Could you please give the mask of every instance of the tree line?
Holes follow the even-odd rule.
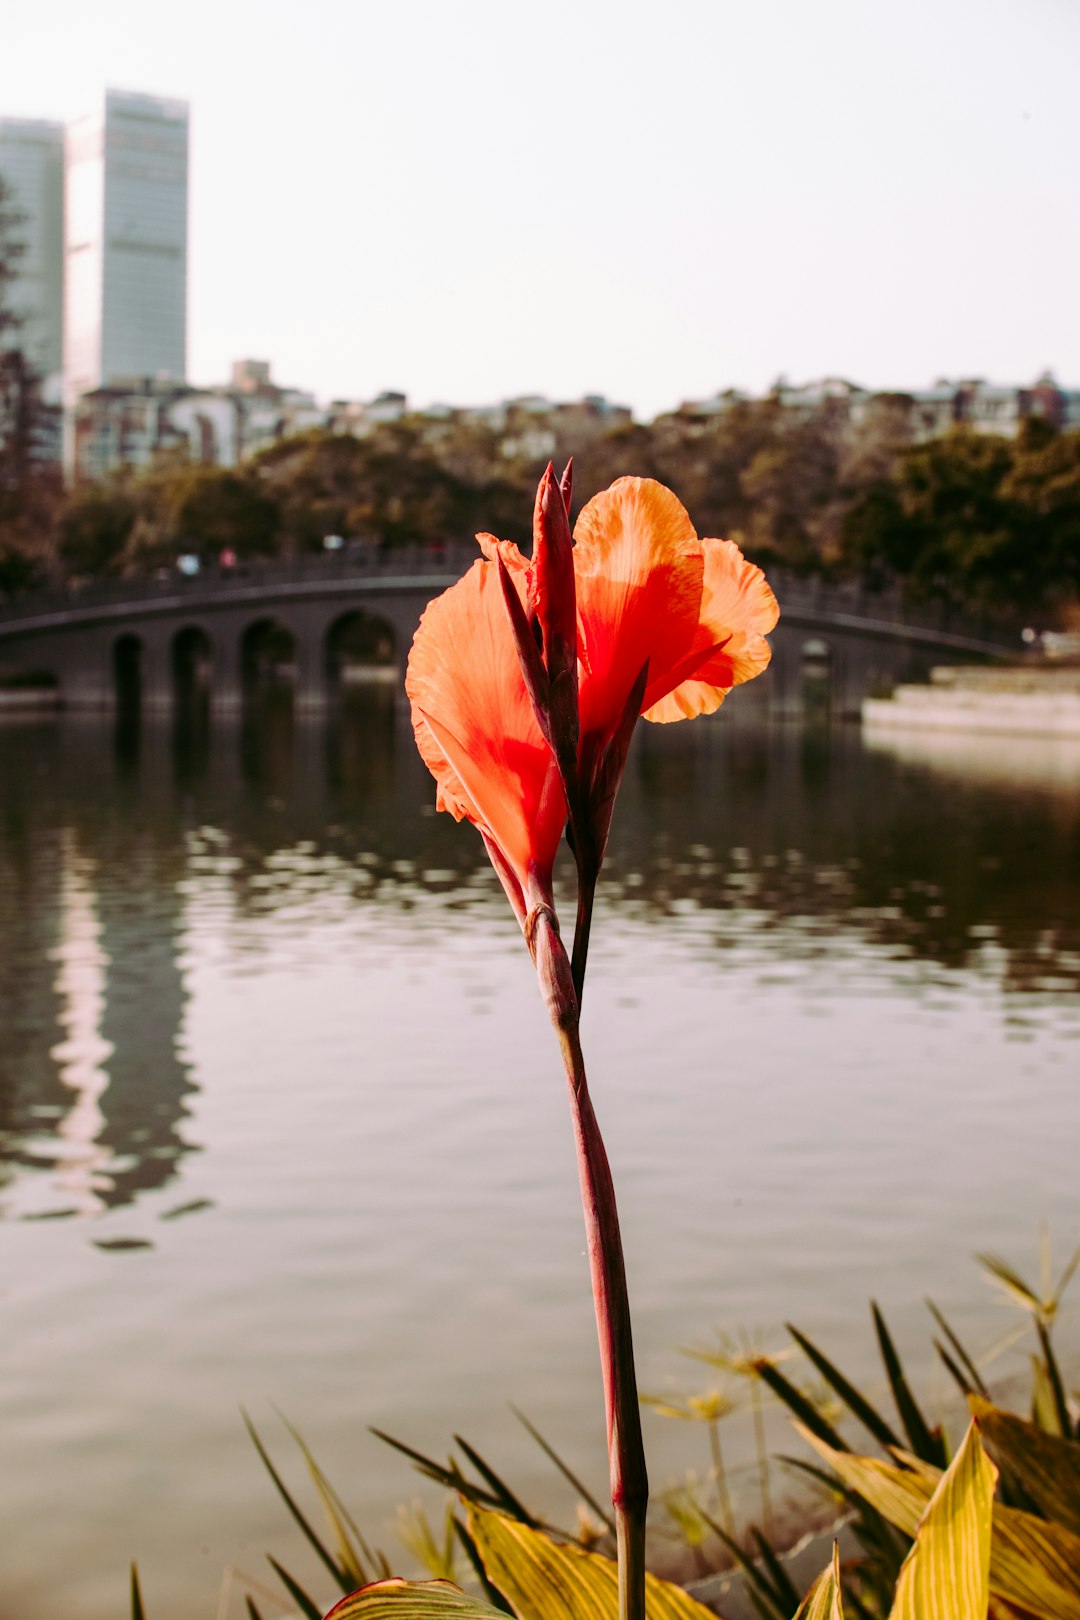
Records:
[[[884,402],[855,430],[827,407],[797,419],[769,399],[739,403],[714,420],[676,414],[553,447],[556,461],[574,453],[580,498],[628,472],[656,477],[676,490],[702,533],[732,538],[757,562],[832,579],[857,578],[872,588],[898,583],[912,596],[991,610],[1000,606],[1062,610],[1080,596],[1080,433],[1058,433],[1041,420],[1028,421],[1015,440],[959,429],[927,442],[911,444],[900,431],[901,410]],[[167,456],[149,468],[64,490],[54,476],[20,472],[4,479],[0,523],[0,589],[7,594],[76,579],[133,576],[173,567],[179,555],[289,556],[320,550],[329,534],[377,548],[460,539],[485,529],[527,545],[539,458],[503,455],[497,434],[477,424],[408,418],[375,426],[362,438],[313,430],[279,443],[236,468],[214,468]]]

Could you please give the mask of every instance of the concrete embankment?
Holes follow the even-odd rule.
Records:
[[[862,722],[867,729],[1007,734],[1080,740],[1080,666],[1027,665],[941,668],[933,670],[930,685],[900,685],[889,699],[866,699],[862,706]]]

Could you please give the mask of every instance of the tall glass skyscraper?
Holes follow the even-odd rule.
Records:
[[[64,131],[62,123],[34,119],[0,118],[0,174],[11,188],[13,204],[20,217],[12,236],[24,248],[9,296],[11,307],[23,318],[17,340],[34,370],[45,379],[59,378],[62,362],[63,288],[63,177]]]
[[[187,307],[188,109],[186,102],[109,90],[100,110],[67,126],[65,168],[65,270],[64,371],[65,401],[71,407],[80,393],[124,379],[166,376],[183,381],[186,370]]]

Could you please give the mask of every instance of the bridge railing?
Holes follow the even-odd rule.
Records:
[[[135,607],[186,593],[202,598],[262,587],[272,590],[299,583],[357,583],[376,578],[457,578],[480,554],[475,542],[439,544],[406,544],[384,552],[376,546],[285,558],[247,558],[234,567],[204,566],[191,576],[175,568],[163,568],[148,576],[116,580],[86,579],[74,581],[62,589],[35,593],[0,603],[0,620],[8,621],[58,612],[130,602]]]
[[[870,590],[859,580],[827,581],[818,576],[795,575],[780,569],[768,569],[768,576],[782,609],[821,617],[840,616],[929,632],[961,634],[1004,646],[1015,643],[1019,649],[1023,620],[1014,613],[1004,612],[992,615],[968,608],[958,608],[940,600],[911,601],[898,583],[884,589]]]
[[[23,619],[129,603],[134,610],[186,595],[202,603],[240,591],[278,592],[292,584],[355,586],[377,579],[430,581],[433,588],[460,576],[480,554],[474,541],[438,544],[410,544],[383,551],[377,545],[285,558],[251,558],[230,569],[211,564],[189,577],[170,567],[151,576],[121,580],[83,580],[59,591],[32,594],[0,605],[0,624],[14,624]],[[911,603],[898,586],[871,592],[858,581],[832,582],[769,568],[769,577],[784,611],[823,618],[839,616],[932,632],[963,634],[1005,647],[1019,643],[1020,621],[1007,618],[990,619],[937,602]]]

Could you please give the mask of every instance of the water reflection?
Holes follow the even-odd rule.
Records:
[[[0,1064],[0,1174],[10,1187],[16,1166],[39,1175],[8,1208],[89,1213],[166,1183],[194,1145],[185,1126],[194,1079],[185,1052],[185,944],[196,913],[202,930],[286,912],[310,932],[324,916],[374,906],[412,912],[425,893],[502,917],[502,901],[476,838],[432,810],[432,786],[416,756],[394,687],[346,685],[324,725],[297,715],[288,690],[271,689],[232,727],[212,727],[205,706],[193,702],[175,726],[110,727],[83,722],[0,730],[0,872],[4,876],[0,981],[9,1013]],[[784,729],[726,717],[692,726],[641,727],[618,808],[603,902],[616,924],[695,912],[699,952],[743,951],[766,980],[780,959],[827,954],[841,931],[898,960],[977,972],[1011,994],[1074,997],[1080,988],[1080,814],[1071,767],[1039,765],[1017,744],[1011,771],[991,767],[1005,750],[922,743],[867,748],[851,729]],[[226,947],[240,957],[261,947],[250,929]]]
[[[1002,735],[870,726],[865,735],[866,746],[905,763],[972,784],[1018,791],[1040,790],[1054,794],[1074,794],[1080,790],[1080,740],[1070,737]]]
[[[62,881],[60,899],[60,942],[49,955],[60,964],[55,986],[61,1001],[59,1021],[65,1037],[48,1054],[58,1065],[60,1081],[74,1093],[71,1107],[58,1119],[56,1134],[60,1171],[55,1185],[72,1200],[75,1212],[88,1215],[103,1207],[103,1195],[112,1185],[104,1171],[110,1156],[103,1140],[106,1121],[99,1102],[110,1080],[103,1065],[115,1049],[100,1033],[105,999],[107,957],[101,945],[102,927],[96,903],[92,867],[78,856],[69,835],[62,840]]]
[[[368,1421],[432,1450],[457,1426],[544,1512],[560,1507],[536,1447],[507,1433],[506,1401],[519,1402],[585,1478],[602,1472],[603,1434],[572,1156],[551,1040],[510,911],[473,832],[440,815],[392,689],[343,683],[339,705],[318,725],[276,693],[244,724],[193,712],[189,728],[144,719],[133,754],[109,723],[0,726],[0,1231],[5,1293],[6,1588],[24,1620],[119,1612],[126,1562],[135,1551],[182,1614],[208,1610],[201,1578],[279,1541],[283,1528],[236,1430],[236,1400],[274,1400],[294,1417],[367,1528],[413,1485],[362,1443]],[[711,722],[640,730],[615,820],[586,1014],[594,1082],[617,1175],[634,1276],[635,1332],[646,1388],[686,1371],[672,1348],[719,1328],[797,1320],[872,1390],[877,1354],[864,1332],[866,1295],[881,1292],[899,1343],[926,1344],[916,1302],[928,1291],[976,1348],[1001,1336],[993,1307],[972,1298],[971,1249],[997,1249],[1022,1265],[1040,1217],[1067,1249],[1075,1243],[1076,1038],[1080,1035],[1080,805],[1074,789],[1042,773],[1003,778],[865,747],[854,730],[773,726],[734,707]],[[685,1438],[658,1428],[647,1443],[658,1483],[686,1468]]]
[[[752,907],[767,928],[798,921],[820,934],[852,926],[870,943],[952,967],[977,965],[992,939],[1000,952],[1003,983],[1038,990],[1051,975],[1054,988],[1080,989],[1080,806],[1075,795],[1042,777],[1029,782],[1021,772],[990,782],[964,776],[958,753],[945,781],[888,754],[868,751],[855,731],[748,730],[735,725],[722,733],[676,727],[642,729],[619,809],[614,881],[623,901],[646,913],[686,902],[739,920]]]
[[[178,1048],[185,1002],[179,956],[183,927],[180,863],[182,856],[155,810],[162,797],[150,760],[130,752],[128,735],[52,728],[0,734],[1,869],[4,875],[0,983],[4,989],[5,1037],[0,1064],[0,1157],[9,1174],[15,1165],[38,1173],[12,1202],[19,1214],[94,1213],[168,1183],[191,1144],[184,1140],[183,1124],[192,1078]]]

